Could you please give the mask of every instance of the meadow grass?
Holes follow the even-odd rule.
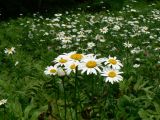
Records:
[[[7,102],[1,101],[0,108],[0,120],[78,120],[140,120],[160,120],[160,53],[160,16],[159,3],[149,5],[143,2],[139,2],[132,0],[125,3],[121,11],[110,11],[105,9],[100,12],[91,13],[85,12],[79,9],[75,11],[70,11],[62,14],[60,13],[49,15],[53,17],[44,17],[37,14],[33,14],[33,17],[22,16],[18,18],[0,23],[0,96],[0,100],[7,99]],[[53,60],[64,53],[69,53],[73,51],[77,51],[77,53],[88,54],[93,54],[100,58],[115,56],[124,66],[121,68],[123,80],[121,81],[111,83],[105,81],[105,78],[97,70],[97,76],[94,73],[90,74],[82,73],[77,69],[75,73],[71,72],[70,75],[46,75],[44,72],[47,66],[54,66]],[[8,52],[12,46],[15,50]]]

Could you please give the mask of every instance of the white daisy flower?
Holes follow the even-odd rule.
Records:
[[[137,54],[143,51],[143,50],[140,49],[140,47],[137,47],[131,50],[132,55],[133,54]]]
[[[125,46],[123,47],[127,48],[131,48],[132,46],[133,45],[128,42],[126,42],[122,44]]]
[[[72,51],[74,52],[71,52],[65,55],[68,56],[69,59],[74,61],[78,61],[82,60],[85,56],[83,54],[77,53],[75,52],[77,51]]]
[[[58,14],[53,14],[57,17],[59,17],[63,15],[60,13],[56,13]]]
[[[45,69],[44,73],[47,75],[56,75],[57,73],[57,66],[49,66]]]
[[[113,27],[113,30],[117,31],[121,29],[120,26],[116,25]]]
[[[118,61],[116,57],[112,57],[108,56],[110,57],[106,59],[103,60],[105,60],[104,64],[110,66],[108,67],[112,67],[114,69],[119,69],[124,66],[122,64],[119,59]]]
[[[96,56],[95,55],[91,53],[92,54],[89,54],[85,55],[85,58],[96,58]]]
[[[134,64],[133,67],[136,68],[140,67],[140,64]]]
[[[100,41],[101,42],[105,42],[105,39],[103,35],[101,35],[97,34],[95,38],[95,39]]]
[[[106,77],[105,80],[105,82],[109,82],[113,84],[114,82],[118,82],[122,80],[123,78],[120,74],[124,73],[119,71],[119,70],[108,68],[104,68],[104,69],[101,73],[102,76]]]
[[[96,59],[96,56],[91,56],[89,57],[89,56],[83,59],[78,67],[79,70],[83,70],[82,71],[81,73],[84,74],[82,73],[87,72],[87,76],[89,74],[93,74],[97,75],[97,71],[100,72],[101,72],[100,68],[98,67],[101,67],[101,61],[98,59]]]
[[[15,47],[10,47],[12,48],[5,48],[4,52],[6,53],[4,54],[9,54],[7,55],[12,54],[16,52],[15,50]]]
[[[52,61],[56,63],[56,66],[64,66],[69,60],[68,56],[66,55],[60,55],[56,58],[54,59],[56,60]]]
[[[72,41],[71,42],[72,38],[73,37],[64,36],[62,39],[62,43],[66,43],[65,44],[67,43],[71,43]]]
[[[6,103],[7,103],[7,99],[4,99],[0,100],[0,106]]]
[[[97,45],[93,42],[89,42],[87,43],[88,49],[91,49]]]
[[[104,27],[100,29],[100,32],[105,33],[109,32],[108,31],[108,28],[106,27]]]
[[[67,76],[68,75],[72,72],[74,72],[75,74],[76,70],[77,65],[78,67],[78,62],[70,61],[67,63],[66,64],[64,68],[66,72]]]

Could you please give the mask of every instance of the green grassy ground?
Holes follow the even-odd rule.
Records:
[[[0,119],[5,120],[65,120],[77,120],[75,119],[84,120],[137,120],[141,119],[146,120],[160,120],[160,53],[160,16],[159,3],[147,5],[147,4],[141,2],[131,1],[126,3],[121,11],[110,11],[106,10],[96,13],[86,13],[80,10],[67,12],[64,14],[53,14],[52,17],[48,18],[35,14],[31,17],[22,16],[15,20],[0,23],[0,99],[7,99],[6,103],[0,106]],[[74,73],[66,77],[50,76],[44,74],[44,71],[47,66],[53,65],[52,61],[59,55],[71,52],[76,51],[80,53],[90,54],[91,53],[96,54],[98,58],[102,57],[115,56],[122,62],[123,66],[122,71],[123,81],[112,83],[106,82],[100,74],[96,75],[92,74],[88,75],[79,71],[76,76],[78,82],[76,87],[74,82],[75,78]],[[4,52],[6,48],[10,48],[15,46],[15,53],[11,54],[7,54]],[[106,33],[101,31],[105,28]]]

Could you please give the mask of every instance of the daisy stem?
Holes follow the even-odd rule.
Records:
[[[6,110],[5,109],[5,104],[4,106],[4,120],[6,120],[6,115],[5,114]]]
[[[99,91],[100,89],[100,93],[101,97],[105,96],[103,95],[104,91],[103,93],[104,89],[103,80],[100,80],[98,86]],[[101,102],[99,102],[100,110],[99,109],[100,113],[102,113],[102,109]]]
[[[71,119],[74,120],[72,114],[72,107],[70,107],[69,106],[70,110]],[[67,100],[68,105],[69,103],[68,98]]]
[[[93,77],[92,82],[92,96],[91,97],[93,101],[94,99],[95,90],[94,92],[95,89],[95,79]],[[92,101],[92,108],[94,114],[94,103]]]
[[[67,111],[66,104],[66,95],[64,83],[64,79],[63,77],[62,81],[64,93],[64,98],[65,106],[64,104],[65,110],[64,108],[65,111],[64,120],[66,120]]]
[[[127,66],[127,78],[129,78],[129,73],[130,69],[129,64],[129,51],[130,53],[129,48],[127,48],[126,56],[127,62],[126,60],[127,64],[126,62]]]
[[[59,116],[58,117],[62,116],[60,114],[59,105],[58,107],[58,102],[57,102],[59,98],[58,94],[59,96],[59,85],[56,84],[56,82],[54,78],[54,83],[57,87],[58,86],[57,91],[58,92],[55,92],[56,101],[56,105],[58,112]],[[57,93],[57,94],[56,95],[56,93]]]
[[[76,120],[78,120],[77,109],[77,94],[76,96],[77,90],[77,83],[78,71],[78,67],[76,67],[75,80],[75,108]]]
[[[74,120],[73,116],[72,112],[73,114],[72,109],[73,111],[72,107],[68,107],[71,109],[69,109],[70,111],[71,119]],[[68,98],[67,101],[68,106],[70,104]],[[66,76],[67,80],[69,80],[69,78],[70,77]]]
[[[93,77],[92,81],[92,85],[93,95],[95,93],[94,88],[95,90],[95,79]]]
[[[58,117],[62,116],[60,114],[60,112],[59,107],[57,102],[57,98],[56,100],[56,105],[59,115]]]
[[[79,87],[79,83],[77,83],[78,89],[78,99],[80,103],[81,111],[82,109],[82,105],[80,97]]]

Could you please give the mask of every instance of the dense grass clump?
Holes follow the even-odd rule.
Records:
[[[93,120],[154,120],[160,120],[160,73],[160,58],[159,54],[160,30],[159,26],[160,22],[160,17],[159,3],[155,4],[153,3],[149,5],[144,2],[133,1],[125,1],[121,10],[117,11],[110,11],[105,8],[101,8],[100,12],[84,12],[81,7],[74,11],[68,11],[61,13],[51,14],[48,18],[37,13],[30,17],[22,16],[14,20],[13,19],[0,23],[0,101],[0,119],[5,120]]]

